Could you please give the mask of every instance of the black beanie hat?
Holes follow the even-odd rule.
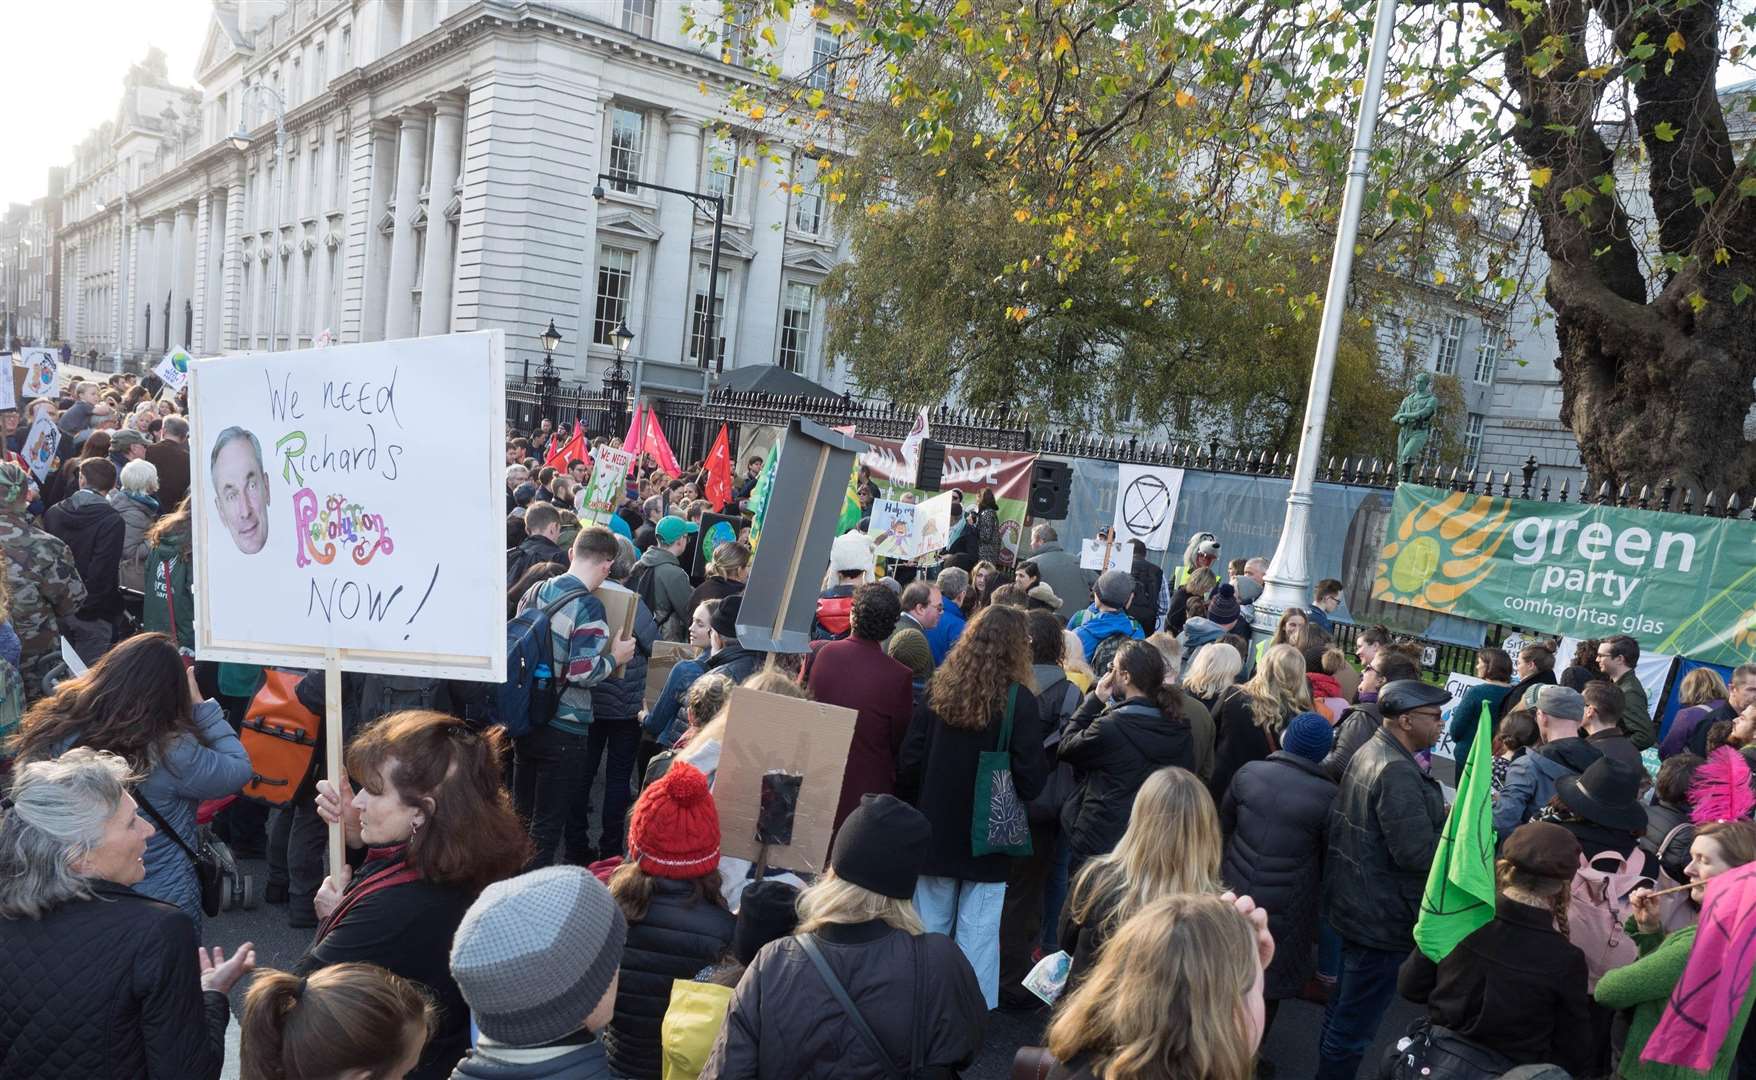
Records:
[[[931,824],[917,809],[888,794],[867,794],[843,823],[836,836],[831,855],[831,867],[839,878],[877,893],[897,899],[912,899],[932,838]]]
[[[761,879],[748,885],[742,893],[732,942],[734,953],[740,963],[749,965],[764,945],[792,934],[799,921],[795,907],[799,892],[795,887],[777,879]]]

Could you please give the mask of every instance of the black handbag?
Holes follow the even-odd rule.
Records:
[[[202,909],[208,917],[217,917],[223,909],[225,870],[220,856],[206,840],[198,837],[199,848],[192,848],[137,789],[133,794],[136,802],[161,832],[167,833],[193,864],[200,889]]]
[[[1408,1032],[1391,1050],[1380,1073],[1381,1080],[1496,1080],[1514,1067],[1514,1063],[1503,1054],[1473,1042],[1440,1025],[1423,1018],[1412,1025]]]

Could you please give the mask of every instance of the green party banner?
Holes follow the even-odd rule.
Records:
[[[1629,633],[1647,650],[1730,666],[1756,660],[1756,523],[1584,504],[1547,503],[1404,484],[1397,487],[1371,597],[1458,616],[1582,638]]]

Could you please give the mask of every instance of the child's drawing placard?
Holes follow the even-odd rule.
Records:
[[[361,671],[499,681],[504,677],[504,493],[498,467],[504,458],[503,334],[483,332],[198,360],[190,364],[191,454],[197,579],[196,650],[199,658],[316,666],[329,648],[344,650],[343,668]]]

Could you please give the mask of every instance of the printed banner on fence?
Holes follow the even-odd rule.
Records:
[[[1511,623],[1559,635],[1586,638],[1625,633],[1638,638],[1644,651],[1703,659],[1730,666],[1756,659],[1756,527],[1748,522],[1592,505],[1543,503],[1405,484],[1397,488],[1373,586],[1372,597],[1489,622]]]
[[[495,331],[195,360],[190,375],[198,657],[312,667],[330,647],[342,651],[347,670],[495,681],[505,677],[503,333]]]
[[[1002,563],[1014,563],[1023,535],[1032,471],[1037,456],[1033,453],[983,450],[965,447],[946,446],[940,492],[955,488],[963,492],[965,510],[977,507],[976,494],[983,490],[993,490],[998,510]],[[923,502],[926,494],[912,487],[915,471],[904,464],[903,442],[857,433],[858,437],[873,447],[859,459],[878,483],[891,485],[890,497],[902,499],[907,491],[916,491]]]

